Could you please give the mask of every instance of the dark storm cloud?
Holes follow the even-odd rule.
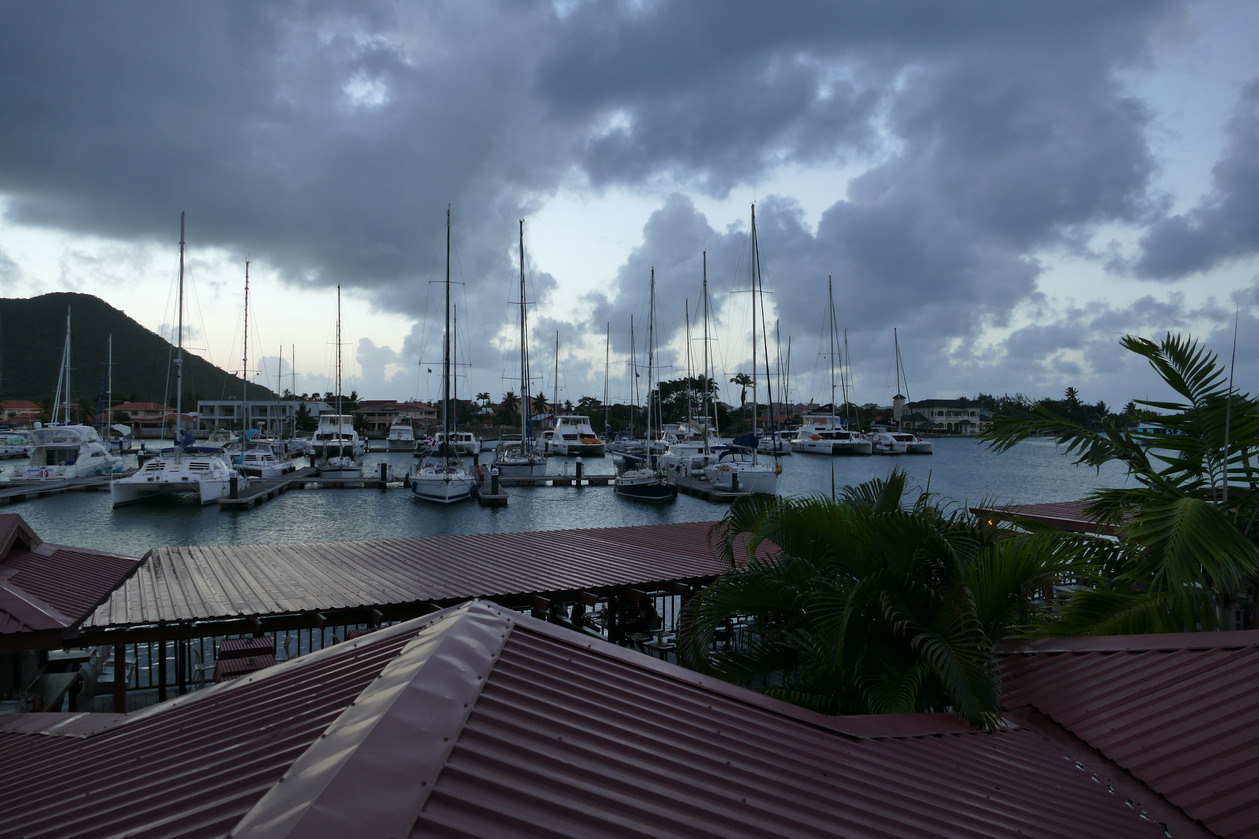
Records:
[[[1223,157],[1212,170],[1213,190],[1198,207],[1187,213],[1166,218],[1152,227],[1142,241],[1142,253],[1135,266],[1137,276],[1160,280],[1174,280],[1210,269],[1228,260],[1259,252],[1259,80],[1242,90],[1234,115],[1227,128],[1229,141]]]
[[[1050,365],[1065,374],[1084,347],[1069,327],[1016,333],[1009,346],[978,346],[973,338],[987,327],[1007,327],[1017,307],[1039,303],[1037,251],[1072,248],[1098,223],[1139,223],[1150,215],[1154,162],[1145,138],[1154,115],[1121,87],[1119,74],[1146,59],[1150,28],[1181,14],[1180,3],[1150,2],[768,4],[695,0],[695,2],[577,2],[558,14],[550,3],[84,3],[69,16],[50,4],[0,4],[0,187],[13,221],[134,240],[170,242],[179,209],[190,210],[190,239],[269,263],[291,285],[329,288],[338,282],[365,292],[379,310],[430,318],[439,313],[428,283],[441,276],[446,205],[453,205],[458,279],[482,337],[508,320],[517,221],[572,184],[662,195],[757,195],[762,267],[787,335],[815,338],[825,329],[826,275],[834,275],[841,325],[870,369],[887,367],[893,326],[921,382],[949,382],[951,365],[975,374],[983,363]],[[611,322],[615,352],[627,353],[628,313],[645,318],[648,273],[657,270],[661,344],[682,330],[682,300],[698,320],[701,252],[709,250],[710,293],[716,308],[744,306],[731,292],[747,277],[747,219],[707,218],[683,196],[668,196],[643,226],[643,241],[589,301],[585,322],[565,325],[573,343],[598,342]],[[1150,242],[1179,243],[1174,254],[1148,243],[1144,263],[1151,276],[1242,252],[1257,240],[1255,94],[1252,88],[1233,126],[1233,147],[1217,169],[1217,200],[1183,219],[1169,219]],[[815,226],[792,196],[765,196],[758,186],[784,167],[844,166]],[[431,325],[417,326],[397,354],[368,340],[358,348],[365,370],[385,372],[432,356]],[[530,267],[537,302],[558,287],[545,265]],[[497,378],[498,359],[473,360]]]

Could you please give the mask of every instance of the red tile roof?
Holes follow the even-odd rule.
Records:
[[[1135,779],[1034,712],[1015,713],[1008,728],[982,733],[941,715],[827,718],[481,601],[373,632],[356,639],[128,716],[29,714],[0,718],[0,834],[34,837],[83,835],[384,836],[934,837],[1199,837],[1210,833]],[[1250,744],[1256,729],[1239,725],[1234,737]],[[1219,754],[1237,747],[1227,741],[1207,741]]]
[[[66,631],[80,625],[112,590],[139,567],[140,559],[44,543],[18,514],[0,514],[0,649],[34,649],[31,633]]]

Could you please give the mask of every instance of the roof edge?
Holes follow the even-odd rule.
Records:
[[[1259,630],[1236,630],[1232,631],[1208,631],[1156,634],[1019,639],[1007,640],[998,645],[997,655],[1007,655],[1049,653],[1171,651],[1259,647]]]
[[[296,835],[311,837],[340,837],[352,835],[407,836],[425,804],[519,616],[512,611],[484,601],[473,601],[418,619],[429,625],[410,628],[415,635],[362,693],[294,763],[230,832],[233,837]],[[384,766],[372,761],[369,740],[396,741],[403,738],[410,746],[405,751],[386,747],[386,751],[404,758]],[[366,798],[388,803],[370,810],[370,824],[365,824],[363,808],[350,805]]]

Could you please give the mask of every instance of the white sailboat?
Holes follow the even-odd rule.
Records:
[[[317,429],[312,442],[316,467],[321,475],[337,478],[353,478],[362,476],[361,456],[366,446],[353,426],[352,416],[342,413],[341,306],[339,284],[337,290],[336,351],[336,412],[320,414]]]
[[[252,478],[267,479],[276,478],[297,470],[285,442],[264,435],[259,429],[247,427],[250,415],[247,389],[250,372],[248,366],[249,306],[249,261],[245,262],[244,317],[242,372],[241,438],[228,450],[233,452],[232,461],[241,473]]]
[[[521,422],[521,441],[500,445],[491,464],[491,469],[497,469],[502,477],[542,477],[547,473],[546,459],[533,438],[529,411],[526,404],[522,404],[520,412]],[[527,403],[531,382],[529,365],[524,248],[523,241],[523,220],[521,220],[519,238],[520,270],[520,391],[523,397],[523,403]]]
[[[724,446],[718,435],[716,423],[712,419],[711,393],[707,385],[711,380],[708,348],[709,302],[706,271],[706,250],[703,254],[702,301],[704,329],[704,347],[702,379],[707,383],[701,402],[702,419],[691,417],[677,423],[664,423],[661,427],[659,438],[653,445],[661,447],[660,464],[673,478],[691,478],[706,480],[705,470],[718,457]]]
[[[870,435],[874,454],[894,455],[899,454],[932,454],[934,445],[929,441],[923,439],[902,427],[901,418],[908,400],[907,391],[897,332],[894,328],[894,362],[896,371],[897,391],[893,398],[893,421],[896,428],[879,427]]]
[[[655,453],[649,450],[643,458],[626,457],[627,466],[614,477],[613,483],[615,495],[637,500],[657,502],[670,501],[676,498],[678,492],[676,483],[668,479],[666,472],[660,468]],[[652,385],[654,357],[655,268],[651,272],[649,299],[647,402],[646,419],[647,437],[651,438],[652,418],[659,412],[653,411]]]
[[[745,491],[776,496],[778,480],[782,468],[776,457],[764,458],[760,457],[757,427],[757,329],[758,305],[763,291],[756,229],[755,208],[753,204],[751,218],[750,238],[751,248],[750,254],[751,278],[750,294],[752,301],[752,404],[750,433],[734,439],[728,449],[720,454],[716,461],[708,465],[703,472],[712,486],[729,491]],[[772,392],[768,388],[767,380],[767,403],[773,405]]]
[[[119,455],[110,452],[93,426],[71,422],[71,311],[67,308],[66,333],[56,393],[51,417],[52,423],[58,423],[58,415],[62,416],[60,423],[36,428],[29,432],[31,448],[28,462],[14,473],[16,479],[42,481],[67,480],[124,471],[124,466]]]
[[[846,420],[836,415],[835,361],[838,351],[832,280],[828,275],[828,325],[830,365],[830,395],[831,409],[829,414],[806,414],[791,443],[795,452],[828,455],[871,455],[872,443],[866,436],[847,427]],[[842,395],[844,405],[849,403],[846,385]]]
[[[230,495],[233,486],[242,487],[248,483],[248,477],[240,475],[218,451],[198,452],[192,433],[182,427],[183,304],[184,288],[184,214],[181,212],[181,223],[179,269],[177,347],[175,362],[176,416],[176,446],[147,461],[136,473],[112,481],[110,488],[112,505],[116,507],[156,497],[175,497],[205,504]]]
[[[477,487],[475,477],[467,471],[460,456],[455,452],[451,443],[443,442],[431,453],[425,456],[416,470],[409,477],[408,483],[413,494],[422,500],[446,504],[470,499]],[[454,412],[451,403],[451,287],[450,278],[451,214],[448,207],[446,233],[445,325],[443,337],[443,393],[441,413],[441,427],[449,433],[454,431]]]

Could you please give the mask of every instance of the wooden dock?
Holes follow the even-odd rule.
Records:
[[[253,480],[229,497],[218,499],[219,508],[225,510],[241,510],[250,509],[291,489],[333,488],[338,489],[386,489],[393,483],[384,476],[342,477],[321,477],[316,468],[308,466],[278,478]]]
[[[110,475],[102,475],[68,480],[17,480],[0,483],[0,506],[75,491],[100,491],[108,489],[111,479]]]
[[[538,487],[561,486],[565,487],[582,486],[609,486],[614,478],[612,474],[602,474],[590,475],[586,474],[579,477],[572,475],[550,475],[542,477],[499,477],[500,484],[504,487]]]
[[[752,492],[744,490],[736,492],[715,489],[707,482],[692,478],[678,476],[673,479],[681,492],[715,502],[729,503],[741,498],[750,496]]]

